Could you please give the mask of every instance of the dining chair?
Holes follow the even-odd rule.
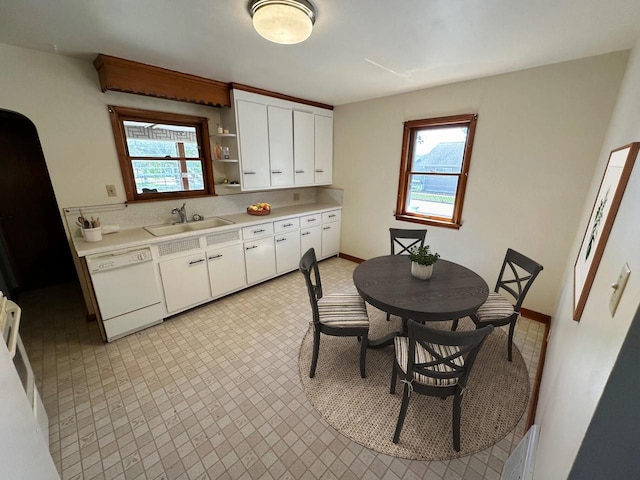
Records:
[[[418,230],[414,229],[404,229],[390,228],[391,251],[391,255],[408,254],[411,248],[418,246],[423,247],[427,231],[426,229],[422,229]]]
[[[299,264],[299,268],[305,278],[312,310],[313,320],[313,351],[309,377],[314,378],[319,354],[321,333],[336,336],[355,336],[360,338],[360,369],[361,377],[365,378],[365,366],[369,327],[369,320],[364,300],[356,293],[338,293],[323,295],[323,290],[315,250],[311,247],[302,257]]]
[[[391,255],[396,255],[409,254],[412,247],[423,247],[427,231],[426,229],[404,229],[390,228]],[[386,316],[387,321],[391,320],[388,312]]]
[[[488,300],[470,317],[478,329],[487,325],[500,326],[509,325],[508,346],[508,361],[512,361],[513,338],[516,324],[520,316],[521,306],[531,286],[539,273],[543,270],[543,265],[508,247],[494,291],[489,293]],[[505,298],[499,291],[504,290],[513,297],[515,303]],[[458,320],[453,320],[452,331],[457,329]]]
[[[392,373],[390,393],[394,394],[399,370],[404,387],[401,406],[392,443],[398,444],[412,392],[425,395],[444,398],[453,396],[453,446],[456,451],[460,451],[461,404],[473,364],[484,341],[494,328],[491,324],[478,330],[455,332],[431,328],[412,320],[408,320],[408,337],[397,336],[394,341],[395,355]]]

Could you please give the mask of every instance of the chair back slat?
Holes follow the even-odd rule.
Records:
[[[316,256],[314,248],[310,248],[302,257],[299,263],[299,268],[305,279],[313,315],[313,323],[319,323],[318,301],[323,296],[321,279]]]
[[[424,244],[427,231],[426,229],[419,230],[390,228],[391,254],[394,255],[409,254],[411,248],[418,246],[422,247]]]
[[[543,266],[533,260],[514,250],[509,248],[506,253],[494,291],[498,293],[500,289],[507,291],[516,301],[514,308],[518,313],[527,293],[538,274],[543,270]],[[508,270],[512,273],[513,278],[507,277]],[[517,286],[514,289],[513,285]]]
[[[409,345],[408,362],[406,374],[408,379],[414,378],[414,373],[436,380],[449,380],[456,379],[460,386],[464,387],[467,379],[479,350],[488,335],[495,328],[490,325],[477,330],[457,332],[431,328],[409,319],[408,324]],[[415,359],[416,343],[424,348],[432,357],[429,361],[417,363]]]

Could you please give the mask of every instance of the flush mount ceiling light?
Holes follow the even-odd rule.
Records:
[[[306,40],[311,34],[316,17],[316,13],[312,4],[305,0],[253,0],[248,7],[253,20],[253,25],[255,29],[261,36],[270,41],[281,44],[295,44]]]

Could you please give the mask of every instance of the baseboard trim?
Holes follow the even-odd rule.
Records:
[[[544,332],[541,349],[538,362],[538,366],[532,390],[532,393],[525,432],[534,424],[539,395],[541,380],[543,372],[547,349],[550,326],[550,322],[546,322]]]
[[[340,252],[338,255],[338,257],[343,258],[345,259],[359,264],[364,262],[366,260],[356,257]]]
[[[522,316],[532,320],[537,321],[546,325],[550,325],[551,316],[531,310],[525,308],[521,308],[521,312]]]

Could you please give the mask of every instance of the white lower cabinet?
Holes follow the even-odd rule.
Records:
[[[276,275],[276,267],[274,241],[273,236],[265,237],[251,240],[244,243],[244,253],[247,278],[247,283],[252,284]]]
[[[245,260],[242,244],[237,244],[229,246],[214,248],[207,251],[207,258],[209,279],[212,297],[217,297],[227,293],[241,288],[247,284],[245,272]]]
[[[322,225],[322,258],[338,254],[340,246],[340,223],[333,223],[329,224]]]
[[[319,213],[289,217],[281,220],[250,225],[239,230],[201,237],[190,237],[191,242],[196,242],[190,253],[172,250],[163,254],[172,256],[158,260],[158,264],[168,314],[172,315],[187,309],[246,287],[297,269],[302,255],[310,248],[314,248],[319,260],[339,254],[340,247],[341,209],[335,209]],[[185,240],[181,240],[176,243],[178,249]]]
[[[317,258],[322,254],[322,242],[321,225],[316,225],[318,226],[307,228],[303,228],[300,232],[300,246],[301,256],[309,250],[307,249],[314,248]]]
[[[211,297],[205,252],[197,254],[159,262],[159,266],[166,303],[167,311],[171,313],[194,305],[202,303]]]
[[[300,248],[300,232],[296,230],[292,232],[276,234],[275,237],[276,268],[278,274],[294,270],[298,267],[301,255]]]

